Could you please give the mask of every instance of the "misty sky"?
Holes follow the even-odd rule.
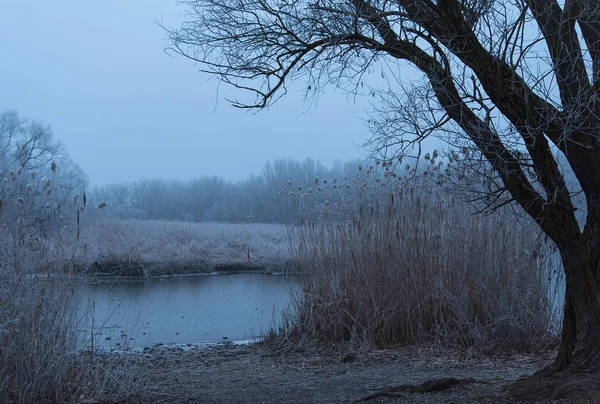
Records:
[[[348,101],[345,95],[329,90],[320,97],[317,108],[303,101],[302,95],[295,90],[270,109],[257,114],[232,108],[223,98],[239,95],[197,70],[192,61],[167,56],[162,50],[167,44],[166,35],[155,21],[161,21],[167,26],[178,27],[185,9],[173,0],[109,0],[99,1],[63,0],[3,0],[0,4],[0,111],[16,109],[22,116],[50,124],[56,137],[66,145],[71,156],[85,171],[93,185],[131,181],[143,178],[187,179],[203,175],[219,175],[231,180],[243,179],[252,173],[258,173],[266,161],[282,157],[298,159],[313,157],[327,164],[338,158],[344,159],[361,157],[362,152],[358,146],[370,135],[359,117],[365,117],[366,100]]]

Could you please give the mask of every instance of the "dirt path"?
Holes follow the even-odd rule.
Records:
[[[145,375],[147,388],[145,392],[132,398],[132,402],[151,403],[350,403],[378,392],[382,387],[410,384],[421,384],[427,380],[450,377],[460,379],[475,378],[475,382],[461,383],[441,392],[421,393],[405,391],[395,393],[396,397],[377,397],[365,402],[370,403],[397,402],[451,403],[490,403],[509,402],[504,390],[515,378],[540,368],[552,358],[553,353],[535,356],[518,356],[502,359],[462,359],[455,355],[430,351],[419,351],[414,348],[384,351],[360,355],[320,355],[314,352],[280,354],[260,345],[248,346],[223,346],[207,349],[193,349],[186,351],[175,349],[152,350],[140,356],[134,366]]]

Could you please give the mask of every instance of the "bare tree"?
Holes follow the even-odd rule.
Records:
[[[231,100],[239,108],[265,108],[285,94],[287,84],[302,78],[308,94],[327,84],[380,96],[382,111],[374,121],[374,148],[387,154],[399,153],[430,135],[438,135],[452,142],[468,141],[494,172],[501,187],[492,191],[497,195],[507,195],[530,215],[561,252],[566,280],[564,320],[559,352],[555,362],[535,376],[550,375],[557,377],[549,390],[552,397],[574,394],[586,387],[600,386],[600,1],[596,0],[352,0],[187,0],[188,18],[179,29],[169,31],[172,51],[198,62],[202,70],[252,95],[249,101]],[[585,194],[588,214],[582,229],[576,219],[574,204],[556,155],[563,155]],[[380,70],[390,87],[381,91],[364,85],[364,76]],[[533,387],[535,383],[523,383],[512,392],[518,396],[542,394]],[[422,73],[423,85],[402,79],[409,67]]]
[[[63,144],[55,139],[50,127],[34,121],[29,121],[20,117],[16,111],[5,111],[0,114],[0,153],[4,164],[14,164],[26,170],[37,170],[49,164],[54,160],[59,160],[66,154],[65,149]]]
[[[0,179],[2,186],[0,190],[0,199],[7,203],[21,200],[27,208],[23,207],[19,209],[20,214],[25,214],[24,210],[39,223],[48,222],[50,216],[59,216],[65,213],[62,209],[69,205],[74,195],[87,185],[87,177],[80,167],[71,160],[63,144],[55,138],[49,126],[22,118],[16,111],[5,111],[0,113]],[[13,203],[13,208],[22,204]],[[70,212],[75,213],[74,209],[66,209]]]

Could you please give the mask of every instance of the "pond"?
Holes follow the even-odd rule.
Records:
[[[296,277],[253,274],[237,274],[224,276],[181,276],[142,280],[125,280],[89,285],[83,291],[81,307],[90,307],[83,327],[78,327],[83,339],[89,347],[93,339],[93,346],[97,348],[139,348],[161,344],[197,344],[229,341],[234,342],[254,340],[281,323],[282,311],[288,309],[291,298],[290,292],[298,292],[300,282]]]

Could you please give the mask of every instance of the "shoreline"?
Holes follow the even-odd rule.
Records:
[[[245,263],[235,262],[211,264],[205,263],[199,265],[195,264],[160,262],[141,262],[137,261],[121,262],[107,262],[97,261],[89,265],[75,263],[62,265],[66,272],[71,270],[74,274],[104,280],[125,279],[138,280],[164,278],[176,276],[218,276],[240,274],[258,274],[279,276],[297,274],[298,262],[290,259],[259,263]]]
[[[238,346],[249,346],[262,343],[264,342],[264,337],[257,337],[253,339],[235,340],[225,340],[217,342],[180,343],[155,343],[150,346],[123,348],[104,348],[97,346],[92,349],[90,348],[80,349],[78,353],[89,355],[89,354],[132,355],[130,356],[158,353],[171,353],[197,351],[224,348]]]
[[[272,272],[250,271],[242,271],[238,272],[218,272],[196,273],[176,274],[153,275],[146,277],[121,275],[103,274],[91,274],[97,278],[92,278],[92,283],[98,283],[118,281],[148,281],[161,279],[178,278],[187,278],[209,276],[223,276],[238,275],[251,274],[258,275],[281,276],[297,276],[297,274],[286,274],[283,272]],[[89,279],[89,275],[84,277]]]
[[[532,373],[551,361],[555,353],[550,351],[501,357],[471,357],[468,353],[427,347],[399,347],[392,349],[355,352],[345,346],[336,351],[324,351],[308,347],[280,348],[268,343],[244,344],[236,345],[227,343],[198,349],[156,349],[137,354],[117,356],[127,362],[129,371],[142,376],[144,386],[127,399],[130,403],[150,403],[158,401],[165,403],[282,403],[326,403],[355,402],[383,391],[389,386],[420,385],[427,381],[452,377],[473,382],[452,386],[441,391],[423,393],[408,391],[392,396],[381,396],[368,401],[376,403],[407,402],[432,403],[447,402],[476,403],[506,403],[513,402],[505,391],[519,376]],[[119,353],[106,353],[106,358],[115,357]],[[538,402],[567,402],[546,400]]]

